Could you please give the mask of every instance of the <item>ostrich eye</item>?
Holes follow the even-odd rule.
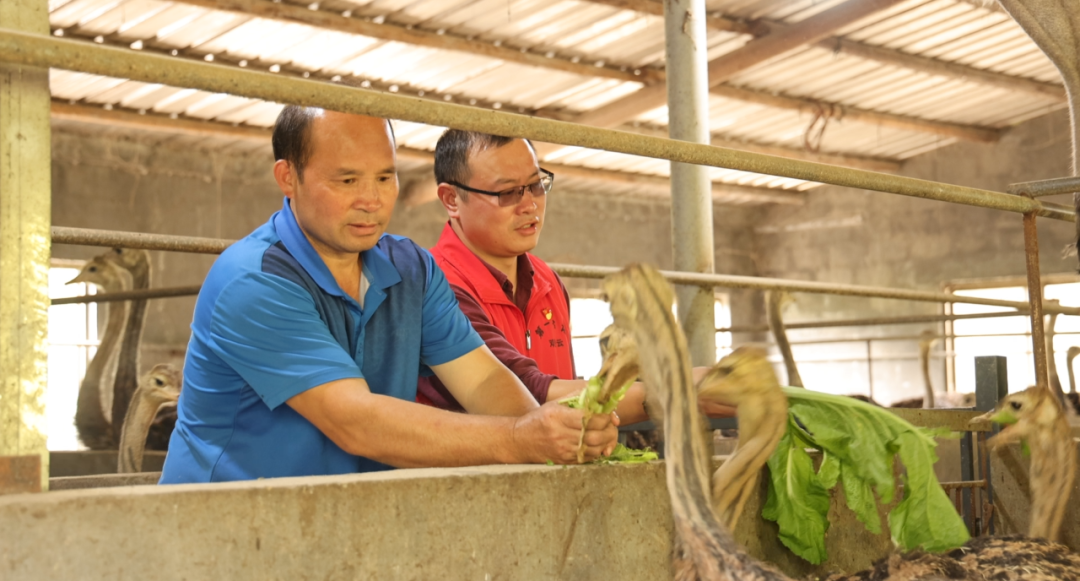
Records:
[[[1022,404],[1020,402],[1014,401],[1013,402],[1009,402],[1013,410],[1019,410],[1022,408]]]
[[[92,273],[97,272],[97,267],[95,266],[93,266],[89,268],[88,271]]]
[[[160,387],[164,386],[164,382],[159,378],[154,378],[154,382],[156,386]]]

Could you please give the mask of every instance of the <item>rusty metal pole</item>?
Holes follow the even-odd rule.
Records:
[[[1032,336],[1032,343],[1036,380],[1036,385],[1043,388],[1048,388],[1048,363],[1044,329],[1042,288],[1039,264],[1039,251],[1037,235],[1037,216],[1033,213],[1025,213],[1023,217],[1028,299],[1030,307],[1030,316]]]
[[[705,0],[666,0],[664,4],[666,51],[669,136],[673,139],[703,144],[709,144],[707,44],[705,32]],[[671,161],[672,234],[675,269],[679,271],[712,274],[714,270],[713,209],[709,168],[703,166]],[[676,289],[679,319],[687,336],[691,362],[698,366],[709,366],[716,362],[714,288],[680,284]]]

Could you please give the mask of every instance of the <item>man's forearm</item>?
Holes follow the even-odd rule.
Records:
[[[444,411],[390,397],[372,393],[362,387],[349,385],[352,380],[343,380],[315,388],[326,392],[318,395],[322,402],[303,401],[293,407],[312,422],[340,447],[351,454],[363,456],[397,467],[461,466],[483,464],[528,462],[515,448],[513,438],[515,417],[475,416]]]

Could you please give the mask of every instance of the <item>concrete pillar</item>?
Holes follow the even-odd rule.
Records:
[[[41,455],[42,488],[46,487],[48,478],[47,429],[45,406],[47,363],[48,270],[50,254],[51,196],[50,155],[50,100],[48,70],[0,64],[0,455]],[[1,0],[0,5],[0,27],[49,35],[48,2],[44,0]]]
[[[697,143],[709,143],[708,114],[708,79],[704,0],[668,0],[664,2],[665,12],[666,64],[670,138]],[[714,272],[713,211],[711,187],[707,167],[671,162],[672,211],[672,229],[675,270],[710,274]],[[714,291],[710,289],[694,286],[677,286],[676,291],[678,302],[678,317],[687,335],[692,363],[696,366],[712,365],[715,361]]]

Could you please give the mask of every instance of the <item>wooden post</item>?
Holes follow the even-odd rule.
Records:
[[[47,362],[48,272],[50,253],[51,192],[50,99],[48,70],[0,63],[0,432],[0,456],[39,455],[41,490],[48,487],[47,425],[45,411]],[[49,35],[48,4],[47,0],[3,0],[0,4],[0,27],[45,35]]]

